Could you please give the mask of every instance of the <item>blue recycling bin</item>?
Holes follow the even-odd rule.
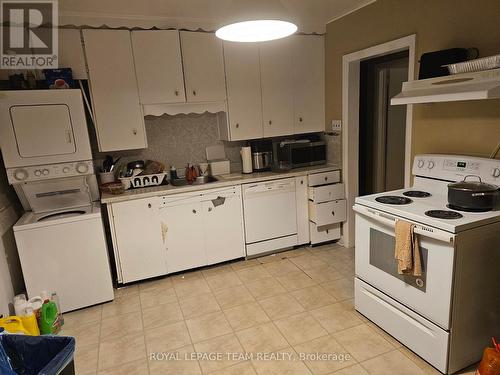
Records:
[[[0,375],[54,375],[58,374],[65,375],[75,375],[74,364],[75,339],[73,337],[57,336],[31,336],[7,334],[0,334]]]

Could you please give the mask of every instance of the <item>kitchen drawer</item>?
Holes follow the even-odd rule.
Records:
[[[310,187],[308,189],[308,195],[309,199],[316,203],[320,203],[334,200],[345,199],[344,190],[344,183],[338,183],[336,184],[332,184],[320,186]]]
[[[334,171],[326,172],[322,173],[312,174],[308,176],[308,186],[316,186],[328,184],[336,183],[340,182],[340,172],[341,171],[338,170]]]
[[[339,239],[341,234],[341,229],[340,231],[341,225],[340,223],[319,227],[315,224],[313,222],[309,222],[310,236],[311,243],[312,245],[325,242]]]
[[[323,203],[315,203],[309,200],[309,217],[310,221],[314,222],[318,226],[322,226],[342,222],[346,220],[346,200],[342,199]]]

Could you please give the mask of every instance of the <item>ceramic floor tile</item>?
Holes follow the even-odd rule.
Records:
[[[209,339],[215,337],[224,335],[232,332],[231,327],[222,312],[216,312],[214,313],[206,314],[202,316],[186,320],[186,323],[193,342],[197,342]]]
[[[424,375],[425,373],[413,362],[407,357],[397,350],[391,351],[393,352],[386,353],[361,363],[362,366],[367,370],[370,375],[402,374],[409,375]]]
[[[287,293],[266,298],[258,302],[270,318],[274,320],[278,319],[299,313],[305,311],[301,304],[291,295]]]
[[[338,271],[335,267],[330,265],[325,265],[327,266],[323,266],[305,269],[304,272],[310,277],[318,283],[322,283],[335,280],[340,279],[344,277],[341,272]]]
[[[291,272],[286,274],[282,276],[277,277],[277,280],[289,291],[300,289],[316,285],[316,282],[308,276],[308,275],[301,271]]]
[[[281,260],[286,259],[286,256],[283,256],[282,253],[274,253],[269,255],[260,257],[258,259],[261,264],[263,264],[263,265],[281,261]]]
[[[107,318],[125,314],[134,312],[138,312],[141,310],[140,299],[139,295],[135,294],[124,298],[120,298],[108,303],[102,304],[102,319]]]
[[[224,264],[220,264],[205,268],[201,271],[205,278],[206,278],[219,275],[224,273],[233,272],[233,269],[231,263],[226,263]]]
[[[291,258],[290,260],[298,267],[302,269],[314,268],[322,266],[326,266],[327,264],[319,258],[311,254],[305,254],[300,256]]]
[[[86,347],[90,345],[96,345],[99,343],[100,327],[100,322],[93,322],[79,325],[74,325],[69,328],[64,324],[62,331],[61,329],[60,335],[65,336],[71,336],[75,337],[77,347]]]
[[[115,299],[124,297],[128,297],[139,293],[139,286],[137,285],[130,285],[132,286],[121,287],[117,289],[114,289],[114,291]]]
[[[335,297],[339,301],[347,299],[352,299],[354,296],[354,282],[353,278],[348,279],[342,278],[343,279],[334,280],[326,283],[322,283],[321,286],[329,293]]]
[[[294,346],[295,351],[299,354],[299,358],[303,359],[310,370],[316,375],[325,375],[338,370],[352,365],[356,363],[355,359],[331,336],[327,335],[299,345]],[[318,356],[319,353],[321,357]]]
[[[229,334],[227,335],[218,337],[194,344],[196,352],[200,354],[209,355],[212,353],[220,353],[221,357],[216,359],[204,358],[199,360],[199,363],[202,369],[202,372],[206,373],[221,369],[235,364],[241,361],[241,357],[236,354],[242,353],[243,349],[238,340],[234,334]]]
[[[217,302],[213,294],[211,293],[179,300],[180,305],[185,319],[221,310]]]
[[[98,372],[98,375],[121,375],[125,374],[130,375],[148,375],[149,373],[148,364],[146,358],[141,360],[132,362],[122,365],[108,369],[104,370]]]
[[[221,308],[228,308],[236,306],[255,301],[254,297],[249,292],[246,287],[242,286],[238,286],[233,288],[221,290],[214,292],[215,297],[217,300]]]
[[[171,303],[177,301],[177,297],[174,288],[164,289],[156,289],[152,288],[154,289],[149,289],[145,291],[141,291],[139,295],[140,297],[141,308],[143,309],[163,304]]]
[[[311,310],[317,308],[334,303],[336,301],[334,297],[327,293],[321,286],[317,285],[314,286],[290,292],[291,295],[296,298],[299,303],[307,310]]]
[[[244,260],[232,263],[231,265],[232,269],[236,271],[250,267],[256,266],[261,264],[259,260],[254,258],[255,259]]]
[[[311,253],[308,246],[304,246],[304,247],[299,248],[282,252],[279,255],[285,258],[291,258],[296,257],[307,254],[311,254]]]
[[[176,292],[179,299],[193,297],[202,294],[209,293],[210,289],[207,283],[204,278],[189,278],[184,280],[180,279],[174,282],[174,287]]]
[[[350,310],[340,303],[336,303],[331,305],[330,305],[310,311],[311,315],[330,333],[334,333],[342,330],[363,324],[363,321],[359,318],[355,312]]]
[[[211,375],[254,375],[258,374],[255,371],[255,370],[250,362],[243,362],[211,373]]]
[[[172,289],[173,287],[173,283],[171,278],[169,277],[165,277],[153,280],[144,282],[139,284],[139,288],[140,292],[142,292],[154,290],[163,290]]]
[[[210,288],[214,291],[233,287],[237,286],[242,285],[241,280],[237,277],[235,272],[225,272],[220,274],[205,278]]]
[[[427,375],[441,375],[441,373],[416,354],[409,349],[403,346],[397,349],[399,350],[399,351],[411,360]]]
[[[142,334],[143,329],[142,322],[141,313],[131,313],[102,319],[101,326],[100,342],[124,336],[136,334]]]
[[[196,270],[194,271],[189,271],[181,273],[176,274],[171,276],[170,277],[174,285],[181,284],[185,282],[186,281],[190,281],[195,280],[204,279],[204,276],[201,270]]]
[[[374,330],[374,331],[385,339],[395,347],[398,348],[404,346],[397,339],[393,337],[388,333],[378,326],[370,321],[366,322],[366,323],[370,329]]]
[[[240,279],[246,284],[263,278],[271,276],[267,270],[261,265],[260,264],[255,266],[251,267],[244,268],[236,271],[237,274]]]
[[[246,283],[247,288],[253,296],[257,299],[261,299],[286,292],[282,285],[273,277],[267,277],[255,281]]]
[[[100,322],[102,315],[102,305],[100,305],[91,307],[68,313],[64,314],[65,324],[65,329],[72,329],[77,327],[82,324],[94,322]]]
[[[75,367],[75,372],[80,375],[95,374],[97,370],[98,360],[98,345],[91,345],[86,347],[77,347],[74,357]]]
[[[357,364],[356,365],[348,367],[338,371],[335,372],[331,375],[369,375],[369,374],[361,365]]]
[[[189,345],[182,348],[163,354],[149,356],[149,367],[151,375],[196,375],[201,374],[201,370],[197,360],[190,357],[195,355],[193,345]]]
[[[327,335],[328,333],[309,313],[306,312],[298,314],[286,318],[275,321],[275,324],[291,345],[294,345],[310,341],[316,338]]]
[[[150,329],[145,331],[146,346],[149,353],[165,352],[183,347],[191,344],[190,336],[184,321],[183,321],[159,327]]]
[[[391,344],[364,324],[341,331],[333,334],[333,337],[359,362],[369,359],[393,350],[395,349]]]
[[[297,271],[299,270],[297,266],[294,264],[288,259],[279,259],[278,261],[267,263],[263,265],[266,270],[273,276],[281,276],[286,274],[290,272]]]
[[[224,313],[231,326],[234,330],[238,330],[247,328],[263,323],[268,322],[269,318],[257,302],[253,302],[243,305],[242,305],[227,309],[224,309]]]
[[[125,336],[118,339],[101,342],[99,346],[99,361],[98,366],[100,370],[111,368],[116,366],[146,358],[145,340],[143,334],[137,335]]]
[[[312,374],[305,364],[305,363],[299,360],[296,353],[290,348],[273,353],[271,355],[281,356],[281,360],[265,360],[253,359],[252,363],[254,367],[259,375],[308,375]]]
[[[158,327],[180,321],[184,320],[179,303],[175,302],[173,303],[165,304],[156,306],[151,308],[143,309],[142,312],[144,329],[150,329],[148,328]]]
[[[242,330],[235,333],[247,353],[270,352],[288,347],[289,345],[287,341],[273,323],[268,323]]]

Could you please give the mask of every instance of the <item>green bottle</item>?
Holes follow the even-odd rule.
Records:
[[[43,304],[41,308],[40,315],[40,334],[53,334],[57,333],[58,329],[57,323],[58,319],[58,311],[57,306],[55,302],[47,299]]]

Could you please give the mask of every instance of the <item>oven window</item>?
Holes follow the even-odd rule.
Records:
[[[372,228],[370,230],[370,249],[369,251],[370,257],[369,261],[371,265],[387,273],[413,287],[424,292],[426,291],[426,280],[427,258],[428,251],[424,248],[420,247],[421,260],[422,266],[422,276],[418,277],[410,275],[399,275],[397,268],[397,263],[394,256],[395,250],[395,239],[393,235],[392,236]]]

